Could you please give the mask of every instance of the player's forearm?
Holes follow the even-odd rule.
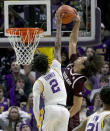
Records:
[[[40,124],[40,112],[38,106],[39,105],[34,103],[33,108],[34,115],[38,125]],[[37,99],[36,98],[36,100],[37,100]],[[36,101],[36,103],[37,103],[37,102]]]
[[[34,82],[36,83],[33,85],[33,109],[34,115],[36,119],[38,126],[40,123],[40,114],[39,107],[40,103],[39,105],[40,101],[40,90],[38,90],[39,88],[37,90],[38,85],[39,87],[38,82]]]
[[[56,29],[57,27],[56,31],[56,35],[55,48],[54,55],[57,60],[61,61],[61,24],[62,26],[61,22],[61,18],[59,13],[57,11],[56,14]]]
[[[55,46],[55,50],[54,55],[57,60],[61,61],[61,25],[59,25],[61,24],[57,25],[56,37]]]
[[[72,31],[70,35],[70,43],[72,43],[77,44],[79,31],[80,23],[80,21],[78,21],[74,24],[76,25],[74,26]]]
[[[69,58],[70,58],[72,54],[76,54],[77,52],[76,48],[77,46],[78,36],[80,24],[80,21],[78,21],[74,24],[76,25],[74,26],[72,31],[70,35],[69,46]]]
[[[59,25],[56,25],[57,30],[56,31],[56,38],[55,45],[55,49],[57,49],[61,48],[61,24],[57,24]]]
[[[77,113],[80,111],[80,106],[73,105],[69,111],[70,113],[70,117],[72,117]]]

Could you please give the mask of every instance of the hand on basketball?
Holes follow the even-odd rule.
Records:
[[[77,14],[75,20],[76,22],[80,22],[80,18],[79,14]]]
[[[80,22],[80,17],[78,13],[76,11],[76,15],[74,20],[77,22]]]
[[[74,7],[73,9],[75,14],[75,18],[73,19],[77,22],[80,22],[80,17],[76,9]]]

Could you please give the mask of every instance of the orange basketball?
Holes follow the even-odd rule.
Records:
[[[73,21],[74,17],[75,17],[76,13],[74,9],[75,8],[70,7],[72,6],[67,5],[63,5],[59,7],[57,11],[58,11],[59,14],[60,12],[60,16],[62,16],[62,24],[68,24]],[[61,15],[63,14],[63,16]]]

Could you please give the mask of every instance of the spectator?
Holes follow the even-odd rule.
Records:
[[[23,110],[24,110],[25,107],[26,109],[27,101],[27,97],[22,97],[24,98],[20,99],[20,109]]]
[[[88,99],[90,99],[90,95],[93,88],[93,83],[94,83],[92,78],[93,76],[89,78],[88,79],[85,84],[85,91],[84,96]],[[85,53],[87,57],[91,57],[95,55],[96,55],[94,50],[92,49],[94,48],[88,47],[87,47],[85,51]]]
[[[32,130],[35,131],[33,130],[37,131],[38,129],[37,128],[37,124],[33,111],[33,93],[31,92],[28,97],[28,100],[26,106],[22,107],[22,110],[26,111],[28,114],[29,112],[29,114],[31,117],[30,123],[31,127]]]
[[[95,55],[95,52],[93,48],[87,47],[85,52],[87,57],[90,57]]]
[[[87,117],[87,103],[86,98],[83,97],[83,99],[80,112],[79,115],[80,119],[80,123],[84,121]]]
[[[0,51],[0,82],[4,84],[4,77],[5,75],[10,73],[11,61],[15,59],[15,53],[13,49],[11,48],[1,48]]]
[[[9,99],[5,98],[4,94],[5,92],[5,90],[4,85],[3,87],[0,83],[0,115],[3,111],[7,111],[9,107]]]
[[[29,77],[28,78],[32,81],[33,84],[35,82],[36,76],[35,78],[36,74],[36,73],[32,71],[32,65],[24,65],[24,69],[21,69],[20,72],[25,75]]]
[[[94,113],[94,112],[102,110],[102,102],[100,98],[100,92],[99,92],[95,93],[95,94],[93,98],[93,105],[92,106],[88,106],[87,111],[87,116],[88,116]]]
[[[15,125],[15,130],[13,131],[19,131],[20,130],[20,126],[22,122],[21,121],[17,121]]]
[[[20,69],[21,69],[20,65],[18,65],[17,66],[16,61],[13,61],[11,64],[11,73],[6,75],[5,76],[5,83],[8,94],[7,92],[7,96],[9,96],[9,91],[11,88],[15,89],[15,82],[17,78],[21,73],[20,74]],[[25,85],[24,92],[26,93],[27,97],[30,92],[31,92],[33,84],[32,80],[31,80],[27,74],[23,76],[25,76],[25,78],[26,82],[25,80]],[[29,75],[29,71],[31,70],[27,71]]]
[[[101,76],[107,76],[109,80],[109,86],[110,84],[110,77],[109,73],[110,73],[109,67],[109,63],[105,61],[102,63],[102,66],[100,71],[97,75],[92,78],[94,82],[93,88],[96,89],[100,88],[100,80]]]
[[[22,123],[20,127],[20,131],[29,131],[34,131],[32,130],[31,129],[30,125],[26,123]]]
[[[91,91],[90,98],[91,103],[92,102],[94,95],[96,92],[100,92],[100,91],[104,86],[108,86],[109,84],[109,80],[107,76],[101,76],[100,81],[100,86],[99,84],[100,88],[96,89],[94,89]]]
[[[101,25],[101,43],[98,45],[93,47],[97,54],[101,55],[103,59],[104,60],[108,61],[109,59],[107,54],[106,53],[107,50],[105,49],[109,48],[110,42],[110,38],[106,37],[105,36],[104,32],[105,30],[105,26],[102,22]]]
[[[10,89],[10,101],[11,105],[13,105],[20,106],[20,102],[22,99],[26,99],[27,98],[24,90],[25,88],[25,77],[24,76],[20,74],[17,78],[17,80],[15,82],[15,87]]]
[[[10,131],[14,131],[15,123],[20,120],[23,122],[27,122],[30,121],[30,115],[29,117],[28,113],[25,112],[20,110],[17,106],[12,106],[14,107],[10,107],[8,111],[4,112],[1,114],[0,115],[0,123],[1,129]]]

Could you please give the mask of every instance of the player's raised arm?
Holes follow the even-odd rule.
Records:
[[[56,14],[56,37],[55,46],[54,55],[55,59],[56,59],[61,62],[61,24],[62,26],[61,22],[61,18],[59,13],[57,11]]]
[[[79,29],[80,25],[80,18],[78,14],[77,13],[76,11],[75,22],[75,24],[72,31],[70,35],[69,46],[69,59],[72,54],[76,54],[76,49],[78,38]]]

